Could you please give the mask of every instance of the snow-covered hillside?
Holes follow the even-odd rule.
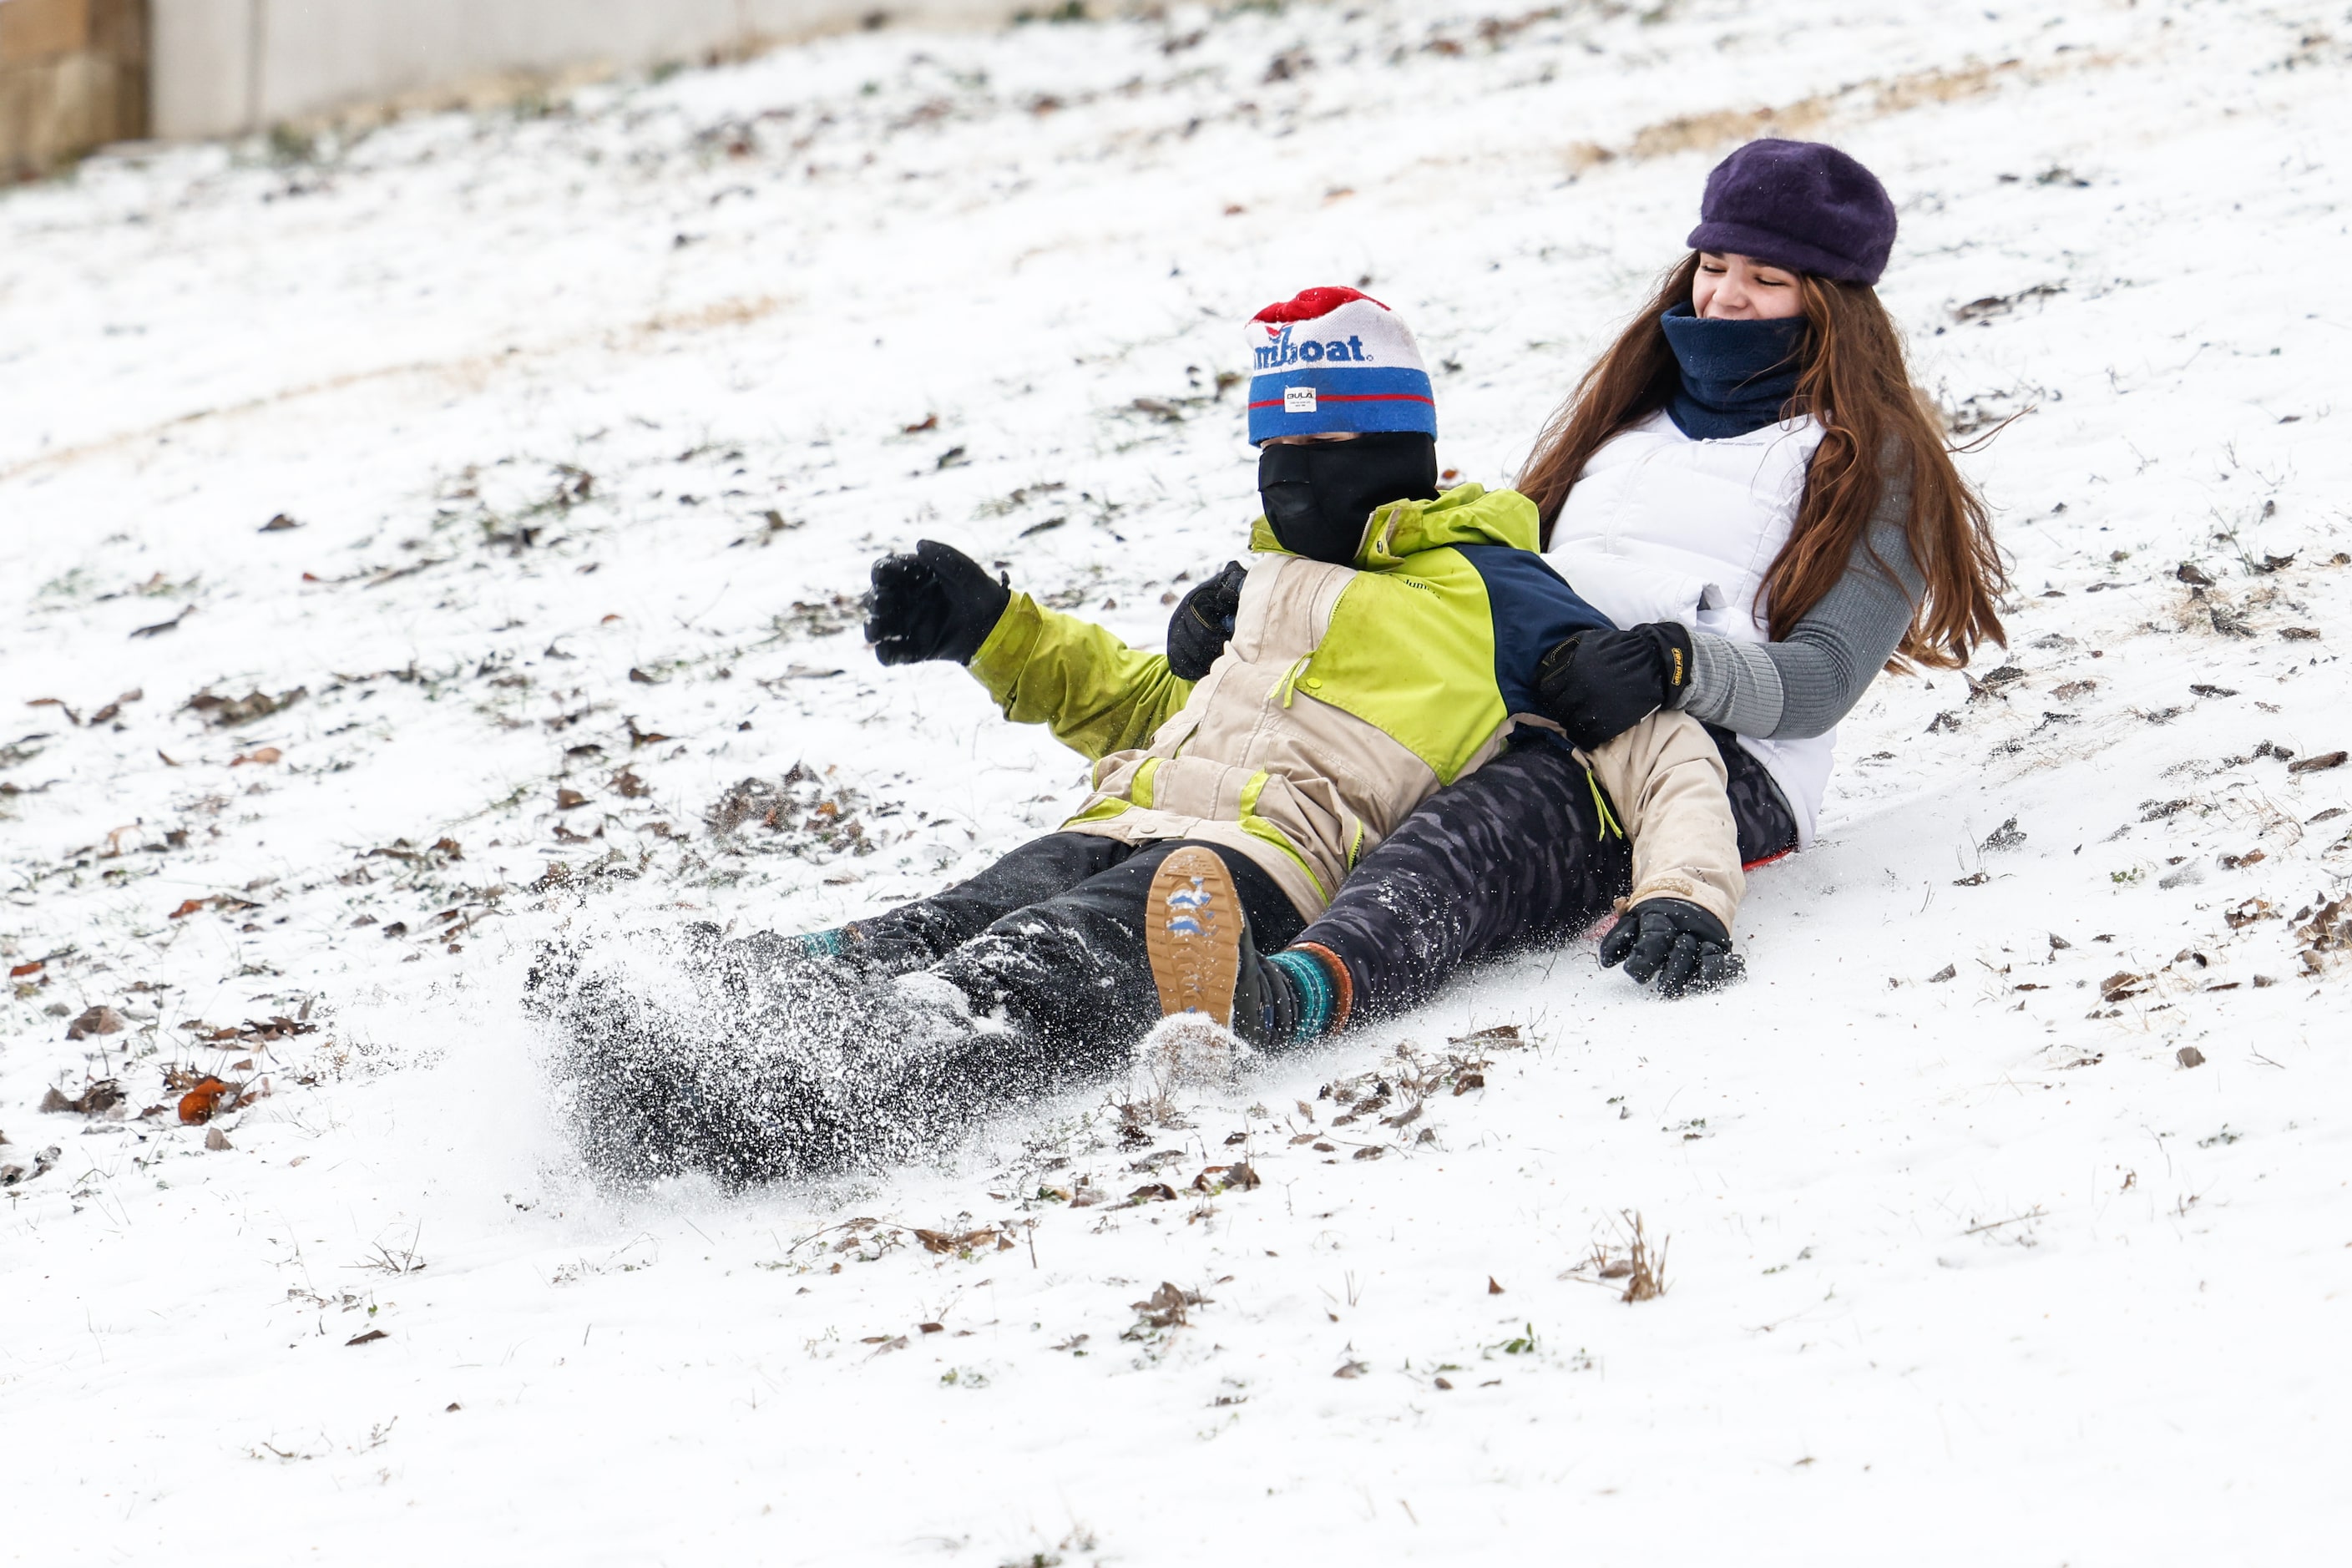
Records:
[[[0,196],[0,1198],[1,1555],[13,1562],[707,1563],[1370,1562],[2279,1563],[2342,1550],[2352,1403],[2352,766],[2343,643],[2352,636],[2352,461],[2342,368],[2352,350],[2352,16],[2342,1],[2037,0],[1985,11],[1873,0],[1677,0],[1486,15],[1402,0],[924,36],[887,29],[508,112],[94,160],[70,179]],[[1150,645],[1181,587],[1239,550],[1253,474],[1232,389],[1247,312],[1310,283],[1360,283],[1407,314],[1439,374],[1443,455],[1467,478],[1506,483],[1547,412],[1672,259],[1720,153],[1768,130],[1836,139],[1883,174],[1905,226],[1885,291],[1960,433],[2032,410],[1970,459],[2018,563],[2009,647],[1960,675],[1883,679],[1845,727],[1822,845],[1752,879],[1742,988],[1665,1005],[1597,970],[1590,943],[1465,977],[1435,1006],[1126,1126],[1106,1094],[1006,1117],[955,1161],[835,1188],[614,1203],[568,1173],[517,1003],[530,944],[567,916],[813,928],[936,887],[1060,819],[1082,768],[948,668],[877,669],[853,614],[872,556],[935,535]],[[1625,1300],[1633,1215],[1664,1258],[1664,1294]]]

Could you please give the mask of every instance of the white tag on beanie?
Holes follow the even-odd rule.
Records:
[[[1284,390],[1284,410],[1286,414],[1312,414],[1317,412],[1317,389],[1312,386],[1286,386]]]

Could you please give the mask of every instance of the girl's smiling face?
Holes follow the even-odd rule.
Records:
[[[1772,320],[1794,317],[1802,311],[1797,271],[1737,254],[1703,252],[1693,284],[1692,303],[1694,313],[1700,318],[1727,320]]]

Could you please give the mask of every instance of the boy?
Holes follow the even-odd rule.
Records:
[[[966,664],[1013,720],[1040,722],[1095,762],[1093,795],[1072,820],[940,895],[798,940],[761,936],[709,952],[706,1019],[740,1037],[727,1014],[757,1017],[751,1109],[699,1108],[685,1160],[741,1177],[893,1157],[1010,1095],[1034,1093],[1116,1061],[1160,1016],[1196,1010],[1256,1045],[1295,1047],[1345,1025],[1353,997],[1349,964],[1300,935],[1360,858],[1428,796],[1500,752],[1521,716],[1541,711],[1534,686],[1542,658],[1579,633],[1610,626],[1538,557],[1535,507],[1520,495],[1467,485],[1439,494],[1431,385],[1411,334],[1388,308],[1349,289],[1315,289],[1260,312],[1249,326],[1256,365],[1248,414],[1264,504],[1229,642],[1197,682],[1096,627],[1042,608],[953,550],[931,542],[876,565],[867,634],[885,665],[948,658]],[[1633,905],[1677,903],[1727,936],[1744,883],[1720,758],[1696,721],[1663,712],[1599,750],[1589,763],[1633,842]],[[611,994],[597,1004],[607,1039],[644,1033],[640,1007],[615,1030]],[[852,1020],[848,1029],[813,1027],[820,1015]]]

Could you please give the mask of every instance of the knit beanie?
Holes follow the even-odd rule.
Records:
[[[1874,285],[1883,274],[1896,231],[1896,210],[1881,183],[1857,160],[1825,143],[1765,138],[1742,145],[1713,169],[1705,186],[1701,222],[1685,241],[1695,250],[1738,254],[1829,279]]]
[[[1255,446],[1277,437],[1391,432],[1436,433],[1432,384],[1412,334],[1388,307],[1351,288],[1320,286],[1259,311],[1247,329],[1255,361],[1248,399],[1248,438]]]

